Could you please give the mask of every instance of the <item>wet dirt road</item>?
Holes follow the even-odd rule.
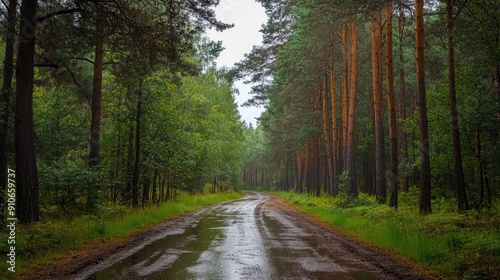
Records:
[[[274,197],[259,193],[249,193],[244,198],[212,207],[202,211],[167,230],[153,242],[146,241],[122,253],[85,268],[71,278],[82,279],[418,279],[407,268],[394,266],[394,262],[350,243],[341,237],[337,236],[322,225],[307,217]]]

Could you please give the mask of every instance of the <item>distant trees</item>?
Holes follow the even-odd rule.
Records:
[[[248,168],[258,166],[267,171],[266,180],[257,180],[244,176],[245,180],[252,179],[250,186],[285,189],[291,186],[281,183],[293,177],[295,190],[317,194],[324,190],[334,196],[337,190],[355,197],[358,191],[375,195],[380,203],[385,203],[388,197],[386,187],[390,188],[389,205],[397,208],[399,191],[407,191],[410,186],[418,186],[420,193],[419,207],[422,214],[431,213],[432,199],[440,196],[455,197],[459,211],[467,211],[470,197],[478,210],[490,204],[489,198],[499,194],[491,189],[492,181],[499,182],[498,165],[498,109],[486,104],[486,100],[498,102],[498,50],[486,38],[494,39],[499,20],[493,15],[500,7],[488,1],[415,1],[335,1],[295,0],[291,1],[261,1],[272,16],[264,30],[264,38],[279,38],[254,49],[235,69],[239,74],[252,73],[250,81],[264,81],[256,87],[256,98],[269,109],[262,115],[260,126],[254,131],[262,138],[258,149],[269,153],[247,163]],[[480,42],[483,52],[471,51],[470,47],[474,41]],[[451,109],[451,121],[440,113]],[[321,172],[316,172],[315,162],[319,162]],[[485,54],[495,59],[485,60]],[[391,157],[384,157],[388,150]],[[325,94],[328,87],[331,95]],[[470,159],[462,162],[461,157]],[[460,80],[453,78],[459,74]],[[326,121],[331,116],[331,123]],[[321,139],[319,146],[316,139]]]

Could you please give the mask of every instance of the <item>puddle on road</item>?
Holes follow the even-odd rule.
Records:
[[[306,228],[298,228],[292,217],[273,212],[269,212],[260,204],[268,198],[261,195],[251,195],[243,199],[222,205],[206,212],[198,223],[193,223],[183,228],[184,232],[180,233],[182,229],[150,244],[126,258],[92,275],[88,279],[114,279],[118,280],[131,279],[251,279],[365,279],[379,279],[376,269],[366,264],[338,246],[320,246],[319,235]]]
[[[193,265],[199,258],[202,253],[209,249],[212,243],[223,238],[223,233],[224,221],[221,221],[217,213],[213,213],[202,218],[198,224],[186,228],[184,233],[167,236],[148,245],[139,251],[107,268],[92,275],[87,279],[138,279],[142,278],[151,279],[194,279],[188,275],[187,268]]]
[[[345,251],[320,250],[319,247],[317,236],[308,233],[302,229],[295,226],[293,222],[284,217],[277,218],[263,213],[262,218],[269,243],[274,245],[268,248],[268,256],[272,264],[275,273],[281,279],[334,279],[338,280],[349,279],[361,279],[365,280],[378,279],[376,272],[369,269],[359,261],[344,256]]]

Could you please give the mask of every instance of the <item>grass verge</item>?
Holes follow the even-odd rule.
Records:
[[[418,264],[433,273],[452,279],[500,279],[500,213],[494,212],[479,214],[473,211],[463,214],[455,213],[455,201],[442,199],[433,201],[434,213],[425,216],[419,215],[418,209],[412,205],[419,205],[414,202],[416,195],[418,200],[418,193],[409,192],[401,195],[399,209],[395,210],[386,205],[379,205],[373,197],[362,194],[356,199],[340,196],[336,198],[326,197],[316,197],[286,192],[278,192],[274,194],[289,201],[300,210],[317,218],[329,224],[350,236],[384,250],[392,254]]]
[[[0,279],[9,279],[16,274],[30,272],[52,264],[63,256],[85,246],[90,246],[94,243],[128,236],[151,227],[159,223],[209,205],[242,197],[244,193],[232,192],[217,194],[183,195],[161,205],[139,210],[131,210],[126,207],[103,207],[94,215],[86,215],[75,217],[70,217],[65,214],[61,214],[59,210],[46,211],[42,216],[44,221],[30,225],[19,225],[16,229],[16,273],[7,271],[8,265],[5,261],[0,263]],[[10,245],[5,242],[0,242],[0,254],[6,256]],[[3,230],[0,234],[0,240],[7,240],[7,233]]]

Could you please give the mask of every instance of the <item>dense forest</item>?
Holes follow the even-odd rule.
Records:
[[[291,190],[317,195],[324,193],[333,196],[340,194],[356,197],[360,192],[375,196],[379,203],[398,208],[398,194],[416,188],[419,193],[418,209],[424,214],[432,212],[431,201],[438,198],[454,199],[457,211],[490,209],[499,195],[500,167],[500,3],[496,1],[470,0],[424,1],[357,1],[283,0],[279,1],[260,1],[266,9],[270,20],[263,27],[264,43],[256,47],[236,66],[235,77],[256,83],[253,89],[254,98],[247,103],[266,105],[268,110],[260,117],[260,125],[250,136],[251,154],[244,165],[243,178],[246,185],[252,188]]]
[[[22,224],[40,220],[41,210],[50,213],[51,209],[61,209],[65,211],[94,212],[106,205],[119,205],[134,208],[157,204],[166,200],[178,191],[194,193],[206,190],[214,192],[234,187],[238,182],[244,154],[245,125],[241,122],[233,96],[235,90],[225,70],[215,68],[215,59],[222,50],[221,43],[204,38],[204,31],[213,28],[220,31],[233,27],[216,19],[214,9],[219,1],[148,1],[63,1],[5,0],[1,9],[2,37],[0,48],[4,54],[1,111],[0,157],[1,211],[3,220],[7,213],[8,189],[16,187],[16,216]]]
[[[11,260],[0,265],[12,272],[32,273],[85,246],[129,236],[169,219],[214,203],[242,197],[243,193],[225,191],[243,189],[270,191],[354,238],[420,265],[438,275],[470,279],[497,279],[500,275],[500,5],[500,0],[257,0],[265,10],[269,21],[262,26],[263,41],[231,69],[216,66],[224,45],[207,37],[205,32],[211,28],[221,32],[234,26],[215,17],[220,0],[21,0],[2,0],[0,19],[0,49],[3,65],[0,104],[0,219],[7,225],[0,233],[0,251]],[[240,80],[252,85],[252,97],[245,105],[266,107],[256,125],[242,122],[234,96],[239,93],[233,82]]]

